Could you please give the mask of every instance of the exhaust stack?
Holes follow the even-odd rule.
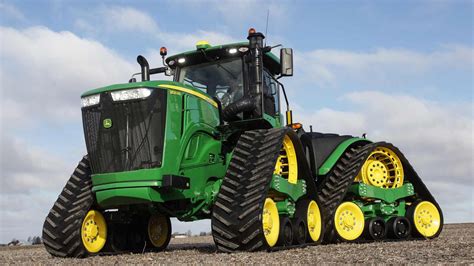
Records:
[[[141,68],[141,75],[142,81],[149,81],[150,79],[150,73],[149,64],[145,57],[144,57],[141,55],[140,54],[137,58],[137,61]]]

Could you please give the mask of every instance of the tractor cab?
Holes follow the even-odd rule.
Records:
[[[253,125],[259,123],[268,127],[280,126],[282,123],[280,103],[280,92],[283,87],[277,78],[282,75],[282,63],[271,51],[271,47],[263,47],[263,37],[262,33],[249,32],[249,42],[245,42],[214,46],[204,41],[198,42],[195,50],[171,56],[166,59],[166,64],[174,75],[174,81],[191,86],[200,90],[219,102],[223,120],[228,123],[245,123],[250,121]],[[291,49],[285,49],[284,58],[291,57]],[[286,63],[284,72],[287,73],[289,67]],[[287,58],[285,62],[291,62]],[[264,123],[260,123],[263,119]]]

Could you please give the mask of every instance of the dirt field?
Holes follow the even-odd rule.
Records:
[[[122,264],[126,263],[155,264],[208,263],[217,264],[240,263],[260,264],[265,263],[303,264],[326,263],[415,263],[423,264],[428,263],[434,264],[439,263],[451,264],[456,263],[474,263],[474,224],[454,224],[445,226],[444,230],[438,239],[427,241],[413,241],[358,244],[345,244],[312,246],[304,248],[274,252],[243,253],[229,254],[217,253],[211,237],[195,237],[184,239],[173,239],[168,249],[164,252],[158,253],[128,254],[101,256],[95,256],[84,259],[62,259],[54,258],[48,254],[42,246],[30,247],[8,247],[0,248],[0,264],[22,263],[47,264]]]

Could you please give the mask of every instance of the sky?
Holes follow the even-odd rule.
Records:
[[[0,222],[0,243],[40,234],[44,219],[79,160],[86,153],[80,113],[80,96],[83,91],[107,85],[127,82],[131,74],[140,71],[135,57],[140,53],[147,57],[152,67],[160,66],[159,47],[166,46],[171,54],[193,49],[198,40],[208,40],[212,45],[246,40],[247,30],[251,27],[266,33],[268,44],[294,48],[295,75],[290,78],[283,78],[295,119],[315,131],[359,135],[366,133],[371,140],[392,142],[403,151],[440,204],[447,222],[474,222],[473,87],[474,66],[473,25],[474,1],[410,1],[406,0],[358,1],[277,1],[231,0],[101,1],[32,0],[12,1],[0,0]],[[210,231],[210,222],[180,223],[173,220],[173,231]],[[269,27],[265,30],[267,11],[269,11]]]

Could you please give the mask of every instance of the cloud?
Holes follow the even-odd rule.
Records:
[[[73,125],[80,124],[80,94],[87,90],[114,83],[126,82],[131,73],[136,72],[136,66],[124,59],[114,51],[95,41],[82,38],[68,31],[56,32],[44,27],[33,27],[19,30],[7,27],[0,27],[2,42],[0,49],[0,83],[2,96],[0,100],[2,132],[0,134],[0,205],[0,219],[1,223],[0,242],[8,241],[14,237],[24,237],[40,234],[43,220],[81,156],[83,150],[73,151],[66,149],[69,154],[64,154],[59,151],[51,151],[60,143],[65,133],[56,130],[44,141],[44,136],[34,135],[37,130],[51,128],[51,125],[60,124],[59,130],[66,130]],[[83,139],[79,139],[66,142],[71,146],[77,146]],[[24,134],[34,136],[26,139]],[[71,161],[71,157],[77,158]]]
[[[39,235],[41,231],[43,220],[72,172],[77,162],[68,162],[62,157],[35,145],[30,145],[20,138],[12,136],[8,133],[3,132],[0,136],[0,185],[1,183],[0,192],[0,243],[4,243],[14,238],[21,238],[26,239],[26,236]],[[80,159],[79,154],[76,158]]]
[[[133,64],[125,60],[114,51],[95,41],[84,39],[68,31],[56,32],[44,27],[32,27],[21,30],[5,27],[0,27],[0,36],[2,36],[2,45],[0,51],[1,62],[8,62],[0,65],[0,80],[2,88],[2,98],[0,102],[2,106],[2,120],[7,124],[11,123],[16,124],[34,121],[41,117],[42,122],[51,117],[50,121],[63,121],[73,118],[78,119],[80,110],[80,95],[84,91],[113,83],[120,83],[127,82],[128,77],[138,68]]]
[[[374,141],[388,141],[399,147],[441,204],[446,214],[446,221],[472,221],[472,213],[473,209],[472,192],[474,188],[472,177],[474,171],[473,144],[473,132],[474,120],[470,103],[465,105],[451,105],[420,99],[409,95],[374,91],[349,92],[340,98],[341,106],[353,106],[350,111],[341,111],[324,107],[318,110],[307,111],[299,116],[305,125],[314,125],[314,131],[359,135],[363,133],[368,133],[368,138]],[[456,197],[447,196],[457,193]]]
[[[474,49],[470,47],[459,45],[444,45],[438,50],[429,53],[425,53],[404,49],[399,49],[379,48],[371,52],[358,52],[341,50],[325,49],[320,49],[307,52],[295,53],[296,67],[300,66],[298,70],[302,76],[310,76],[314,77],[314,81],[320,86],[336,87],[341,84],[338,80],[350,79],[360,81],[373,83],[384,83],[407,79],[411,80],[419,78],[421,75],[432,72],[439,69],[462,70],[471,70],[474,57]]]
[[[113,32],[117,34],[136,32],[141,34],[146,33],[155,34],[159,32],[159,28],[155,21],[151,16],[132,7],[120,6],[110,6],[104,7],[92,11],[92,16],[100,16],[101,20],[101,25],[96,25],[83,18],[76,19],[75,25],[80,29],[87,31],[94,31],[99,27],[108,32]]]
[[[72,172],[71,167],[73,166],[66,163],[63,158],[52,154],[40,148],[34,146],[32,147],[20,138],[12,136],[8,134],[2,134],[0,141],[1,153],[2,159],[0,163],[2,187],[2,194],[8,195],[11,194],[15,195],[33,193],[39,191],[58,191],[64,183],[69,172]]]
[[[131,7],[121,6],[112,6],[105,8],[99,8],[86,15],[82,18],[76,19],[75,24],[76,28],[85,33],[95,36],[103,34],[116,35],[121,35],[126,32],[129,36],[135,36],[140,39],[149,39],[169,48],[170,52],[180,52],[193,49],[196,42],[202,40],[206,40],[213,44],[219,44],[237,42],[237,40],[229,35],[219,32],[200,29],[193,32],[171,32],[165,30],[167,21],[160,21],[160,17],[156,18],[145,12]],[[160,27],[158,21],[165,26]]]

